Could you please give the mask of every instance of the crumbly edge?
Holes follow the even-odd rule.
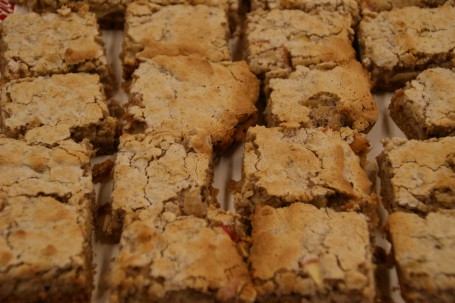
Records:
[[[242,217],[245,223],[248,224],[250,217],[255,211],[258,205],[268,205],[277,208],[284,207],[296,202],[303,202],[292,196],[288,197],[270,196],[265,189],[257,186],[255,178],[247,177],[242,168],[242,173],[241,180],[236,184],[234,190],[234,205],[236,210]],[[337,211],[355,211],[365,214],[369,219],[369,226],[371,237],[374,237],[374,231],[379,220],[377,212],[378,200],[376,194],[371,192],[369,197],[360,197],[360,199],[356,200],[337,192],[334,196],[325,197],[327,200],[324,207],[332,208]],[[258,159],[261,157],[259,147],[255,142],[255,136],[251,134],[247,136],[244,152],[248,151],[256,154]],[[349,143],[350,137],[346,137],[341,133],[341,138],[348,143],[355,154],[362,154],[366,157],[369,147],[362,147],[358,153],[356,151],[357,145],[364,143],[354,142]],[[293,136],[296,130],[283,128],[284,136]],[[311,201],[305,202],[316,206],[321,207],[319,199],[317,197]],[[366,163],[359,156],[359,162],[362,168]],[[254,193],[250,196],[246,196],[245,193]],[[357,141],[362,141],[363,137]]]
[[[178,199],[166,201],[161,205],[150,205],[150,209],[148,208],[131,209],[122,207],[114,209],[110,203],[97,210],[100,217],[98,223],[99,228],[107,235],[117,242],[120,238],[121,232],[123,230],[125,223],[129,224],[134,221],[139,220],[148,212],[158,212],[157,218],[168,212],[166,208],[167,203],[172,208],[178,207],[178,211],[177,214],[185,214],[182,202],[184,199],[185,188],[178,193]],[[205,202],[207,208],[212,206],[217,207],[219,206],[217,199],[218,190],[212,187],[214,172],[214,164],[212,159],[206,172],[206,176],[210,178],[206,184],[200,190],[202,197],[201,201]],[[195,146],[191,146],[191,134],[181,135],[174,134],[176,139],[175,143],[184,145],[187,153],[195,152]],[[162,156],[158,156],[148,160],[150,162],[155,161]],[[143,136],[142,140],[147,140],[147,138]],[[163,155],[167,152],[162,149]],[[115,164],[114,166],[114,175],[115,173]],[[119,152],[122,152],[120,148]],[[202,215],[206,216],[207,214]]]
[[[387,153],[393,150],[389,147],[386,151],[385,148],[376,158],[379,170],[378,173],[381,183],[380,193],[382,198],[381,200],[385,208],[390,212],[395,212],[399,211],[417,213],[421,215],[442,209],[446,209],[447,206],[436,201],[431,197],[415,197],[423,204],[424,208],[417,209],[404,207],[395,198],[395,187],[393,183],[393,179],[395,175],[396,167],[395,169],[396,163],[392,163]],[[386,145],[394,144],[394,148],[401,148],[405,141],[395,144],[387,139],[383,143],[383,145],[388,144]],[[429,139],[433,141],[438,139]]]
[[[415,62],[414,64],[405,63],[403,60],[399,61],[397,65],[394,66],[392,70],[379,66],[366,52],[366,41],[369,35],[365,30],[366,24],[374,21],[378,14],[367,9],[362,12],[364,16],[358,28],[357,34],[359,54],[362,63],[369,72],[373,81],[373,90],[378,92],[383,91],[393,91],[402,87],[407,82],[417,77],[420,72],[426,69],[434,67],[451,68],[455,67],[453,52],[431,55],[419,52],[411,54],[409,50],[407,51],[408,57],[413,57]],[[408,66],[399,66],[404,64]]]
[[[398,278],[398,282],[400,286],[400,291],[402,296],[405,300],[407,302],[426,303],[430,302],[441,303],[449,303],[453,301],[454,289],[446,289],[442,290],[440,289],[436,292],[432,292],[421,288],[417,288],[413,285],[412,281],[407,281],[403,273],[404,269],[398,262],[395,251],[393,243],[392,231],[389,221],[386,230],[386,235],[390,243],[392,243],[391,250],[391,255],[397,269]],[[421,238],[432,238],[435,242],[439,242],[437,238],[430,234],[422,235]],[[422,221],[426,221],[426,217],[420,217]],[[416,234],[411,237],[420,238]],[[398,211],[396,215],[400,214]],[[436,275],[438,273],[432,273]],[[426,260],[421,260],[424,262]]]

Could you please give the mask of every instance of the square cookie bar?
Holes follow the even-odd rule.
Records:
[[[360,0],[362,9],[367,9],[373,11],[379,11],[390,10],[398,8],[402,8],[411,6],[422,7],[435,7],[440,6],[446,4],[454,4],[453,0]]]
[[[212,149],[210,138],[206,132],[200,131],[184,137],[173,133],[165,132],[158,132],[132,135],[126,134],[122,135],[114,169],[111,217],[105,228],[108,234],[117,234],[125,220],[134,220],[141,211],[151,208],[156,208],[179,215],[189,214],[201,217],[206,216],[208,205],[217,205],[216,198],[216,191],[212,188],[213,176]]]
[[[355,55],[351,40],[353,36],[353,31],[350,27],[351,19],[349,15],[343,15],[336,12],[328,12],[322,11],[316,14],[310,14],[297,10],[282,10],[275,9],[268,11],[255,11],[247,14],[245,26],[244,45],[244,56],[253,72],[262,77],[267,74],[276,75],[285,75],[300,65],[311,67],[332,67],[354,59]]]
[[[430,139],[426,141],[408,140],[396,138],[383,140],[384,150],[377,158],[379,169],[379,176],[381,180],[381,194],[386,207],[392,211],[408,211],[420,213],[426,213],[440,209],[455,209],[455,173],[454,169],[455,159],[455,136],[438,139]]]
[[[216,63],[210,62],[197,56],[158,56],[153,59],[145,61],[134,74],[132,84],[129,91],[129,103],[126,113],[126,130],[143,129],[147,132],[161,130],[172,130],[180,132],[197,128],[205,129],[209,132],[215,151],[224,151],[234,142],[243,138],[248,127],[257,121],[257,110],[255,106],[259,93],[259,81],[249,70],[245,62],[230,62]]]
[[[152,217],[129,224],[122,234],[119,253],[112,265],[110,276],[110,302],[115,303],[128,301],[141,302],[254,302],[256,295],[249,276],[247,265],[238,249],[238,241],[231,230],[235,224],[235,216],[220,213],[213,219],[203,219],[190,216],[168,217],[165,223],[160,224]]]
[[[388,229],[395,263],[397,267],[399,281],[402,295],[406,302],[423,302],[446,303],[455,302],[455,253],[454,249],[455,241],[455,211],[445,211],[443,212],[429,213],[424,219],[415,214],[399,212],[390,214],[388,221]]]
[[[339,12],[343,14],[347,14],[351,15],[353,23],[357,23],[360,19],[359,0],[340,0],[336,1],[330,0],[261,0],[251,0],[251,9],[254,10],[263,9],[261,10],[282,9],[287,9],[291,10],[295,9],[300,10],[311,13],[317,13],[321,11],[334,11]]]
[[[34,302],[72,302],[77,303],[90,301],[93,284],[93,274],[91,240],[91,216],[90,209],[75,205],[66,204],[50,196],[39,195],[29,196],[22,195],[0,199],[0,300],[5,303]]]
[[[78,73],[76,74],[54,75],[46,77],[28,78],[10,81],[3,87],[0,98],[0,126],[2,131],[6,136],[14,138],[23,138],[28,142],[45,144],[50,146],[60,141],[71,138],[78,141],[88,138],[100,155],[116,151],[118,135],[117,119],[110,116],[103,88],[97,75]]]
[[[301,202],[315,205],[319,207],[329,207],[341,211],[355,211],[364,213],[370,218],[373,226],[376,222],[376,213],[377,201],[371,190],[371,182],[361,165],[361,160],[353,150],[368,150],[368,141],[349,129],[343,129],[339,132],[323,128],[309,129],[297,129],[267,128],[260,126],[249,128],[246,138],[241,179],[238,192],[235,196],[235,205],[238,212],[244,215],[250,215],[258,206],[269,205],[275,207],[282,207],[297,202]]]
[[[140,59],[152,58],[158,55],[167,55],[171,56],[197,54],[206,59],[213,62],[230,61],[231,55],[228,44],[229,34],[229,28],[226,14],[223,9],[204,5],[191,6],[187,5],[178,5],[162,6],[149,1],[138,1],[128,5],[126,13],[126,19],[123,43],[123,50],[122,57],[123,61],[124,77],[128,80],[139,64]]]
[[[409,7],[367,15],[360,21],[358,36],[361,60],[366,69],[370,72],[376,89],[392,90],[405,84],[405,82],[416,77],[419,72],[431,67],[445,67],[450,68],[455,66],[455,24],[450,21],[455,19],[455,7],[444,6],[436,8],[427,8]]]
[[[51,148],[27,145],[24,141],[7,138],[0,138],[0,302],[81,302],[89,300],[93,286],[91,255],[92,210],[95,197],[89,160],[90,150],[87,146],[69,141],[61,142],[59,146]]]
[[[312,69],[302,66],[297,66],[296,70],[283,79],[278,78],[270,80],[268,84],[269,94],[267,100],[267,106],[264,114],[268,126],[299,127],[327,127],[338,131],[342,127],[349,127],[362,132],[368,132],[376,121],[378,116],[376,104],[370,91],[370,81],[369,76],[358,61],[354,60],[327,70]]]
[[[336,212],[330,209],[319,209],[312,205],[300,203],[294,203],[287,207],[276,209],[269,206],[258,207],[252,217],[252,245],[249,256],[251,277],[256,288],[259,302],[374,302],[375,295],[374,272],[367,219],[361,214],[350,212]]]
[[[105,87],[107,93],[112,93],[114,88],[97,23],[95,16],[91,12],[71,13],[68,9],[56,14],[39,15],[35,13],[17,14],[11,14],[2,22],[0,46],[0,69],[3,82],[13,79],[76,72],[96,73],[100,75],[101,80]]]
[[[415,80],[408,82],[404,88],[396,91],[389,106],[390,116],[404,133],[408,139],[418,139],[422,140],[435,137],[455,136],[455,72],[448,69],[438,68],[433,68],[426,70],[419,74]]]

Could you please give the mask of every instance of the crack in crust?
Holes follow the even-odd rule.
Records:
[[[216,190],[212,188],[213,175],[212,150],[209,137],[206,132],[199,131],[185,137],[176,133],[164,132],[158,132],[151,134],[138,134],[134,135],[124,134],[120,139],[120,144],[114,169],[111,218],[106,229],[109,234],[116,234],[121,228],[124,221],[133,221],[143,212],[147,212],[154,209],[159,212],[165,211],[180,215],[194,215],[198,217],[206,217],[208,205],[218,205],[216,198]]]
[[[392,90],[401,86],[407,81],[416,77],[419,71],[435,66],[450,68],[455,67],[455,25],[447,20],[455,20],[455,7],[446,6],[431,9],[427,8],[408,7],[369,15],[361,21],[358,32],[360,53],[364,67],[371,73],[375,89]]]
[[[388,219],[388,231],[395,263],[397,267],[401,293],[405,301],[420,302],[429,302],[446,303],[453,302],[454,297],[455,261],[453,248],[455,244],[455,212],[446,210],[427,214],[427,217],[421,217],[416,214],[397,212],[391,214]]]
[[[119,254],[114,262],[110,276],[111,290],[111,302],[129,302],[145,300],[153,300],[159,302],[253,302],[255,298],[255,292],[250,281],[247,267],[236,249],[236,244],[220,225],[215,221],[187,216],[174,217],[166,222],[152,217],[135,222],[127,226],[122,235]],[[224,219],[224,224],[232,224],[233,216],[228,214],[221,214]]]
[[[371,302],[375,295],[374,280],[373,276],[374,268],[372,261],[367,219],[362,214],[337,212],[330,209],[319,209],[309,204],[295,203],[287,207],[275,209],[269,206],[259,207],[252,217],[252,245],[250,259],[252,278],[258,293],[258,302],[279,302],[284,298],[289,302],[356,302]]]
[[[297,129],[267,128],[258,126],[249,129],[245,145],[241,185],[239,191],[235,195],[236,210],[246,216],[254,212],[255,208],[262,205],[270,205],[276,207],[281,207],[296,202],[310,203],[322,207],[328,206],[338,210],[364,212],[371,220],[371,227],[375,227],[377,201],[371,190],[371,183],[361,165],[361,160],[356,155],[340,133],[326,129]]]
[[[286,75],[300,64],[308,67],[331,68],[340,64],[354,59],[355,53],[351,43],[353,36],[353,31],[350,27],[351,17],[341,15],[335,12],[323,12],[313,15],[297,10],[274,10],[268,11],[254,11],[247,15],[244,39],[245,57],[252,71],[261,77],[269,75]]]
[[[417,212],[423,214],[441,209],[453,209],[455,205],[455,171],[454,167],[455,159],[455,136],[438,139],[431,139],[426,141],[408,140],[395,138],[383,140],[384,150],[377,158],[379,169],[379,176],[381,180],[381,194],[386,207],[392,211],[404,211]]]

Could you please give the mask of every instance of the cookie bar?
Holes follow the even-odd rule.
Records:
[[[350,27],[351,23],[350,16],[342,15],[336,12],[328,12],[322,11],[317,14],[310,14],[297,10],[282,10],[275,9],[268,11],[253,11],[246,15],[244,42],[245,57],[252,71],[263,78],[266,74],[279,75],[285,75],[300,65],[311,67],[332,67],[354,59],[355,52],[352,46],[353,31]]]
[[[352,211],[363,212],[370,218],[373,226],[376,222],[376,213],[377,201],[371,190],[371,183],[361,165],[361,160],[355,153],[353,149],[358,149],[361,144],[367,145],[368,142],[360,142],[351,141],[351,147],[345,139],[343,133],[321,128],[313,129],[297,129],[267,128],[260,126],[249,128],[246,138],[242,170],[242,177],[238,191],[235,195],[235,205],[238,212],[245,216],[253,213],[256,207],[266,205],[281,207],[297,202],[309,203],[321,207],[329,207],[341,211]],[[352,132],[352,130],[343,129],[342,132]]]
[[[276,209],[269,206],[258,207],[252,217],[252,246],[250,252],[251,276],[257,291],[258,302],[374,302],[375,295],[374,276],[374,266],[372,262],[371,249],[367,220],[363,215],[351,212],[336,212],[330,209],[319,209],[311,205],[300,203],[294,203],[287,207]]]
[[[404,88],[396,91],[389,106],[390,116],[409,139],[418,139],[422,140],[435,137],[455,136],[455,72],[448,69],[438,68],[433,68],[424,71],[418,75],[416,79],[408,82]]]
[[[7,138],[0,138],[0,293],[0,302],[89,302],[93,286],[91,252],[92,210],[95,197],[89,162],[90,150],[85,144],[78,144],[71,141],[60,142],[59,146],[52,148],[28,145],[23,141]]]
[[[362,9],[367,9],[373,11],[387,11],[398,8],[402,8],[411,6],[422,7],[435,7],[440,6],[446,4],[454,4],[453,0],[360,0]]]
[[[47,77],[27,78],[11,81],[3,87],[0,98],[0,126],[2,131],[6,136],[14,138],[23,138],[29,142],[52,145],[59,141],[71,138],[79,142],[87,137],[97,150],[99,155],[114,152],[117,146],[117,119],[110,116],[104,92],[99,80],[99,76],[82,73],[77,74],[54,75]]]
[[[111,268],[110,279],[110,303],[131,301],[138,302],[180,302],[184,303],[195,302],[255,302],[255,291],[250,280],[247,266],[237,248],[237,242],[236,233],[231,229],[235,223],[234,217],[226,213],[221,220],[202,219],[190,216],[184,216],[176,218],[170,217],[165,224],[158,224],[153,217],[134,222],[124,230],[120,243],[120,250]]]
[[[379,169],[379,176],[381,180],[381,194],[386,207],[392,211],[408,211],[422,213],[426,213],[440,209],[453,209],[455,205],[455,174],[453,167],[455,160],[455,136],[437,139],[430,139],[425,141],[409,140],[395,138],[383,140],[384,149],[377,158]]]
[[[296,70],[283,79],[271,79],[267,85],[270,93],[267,99],[267,106],[264,114],[268,126],[299,127],[327,127],[338,131],[342,127],[350,127],[361,132],[368,132],[377,120],[378,113],[374,99],[370,91],[370,79],[360,63],[354,60],[328,70],[310,69],[303,66],[297,66]]]
[[[424,302],[447,303],[455,301],[455,260],[453,247],[455,242],[455,211],[446,211],[439,213],[429,213],[424,219],[415,214],[399,212],[393,213],[389,216],[388,227],[395,263],[397,267],[402,296],[408,302]]]
[[[158,56],[153,59],[142,63],[133,76],[133,80],[130,88],[129,105],[126,110],[127,130],[144,129],[146,132],[169,129],[180,132],[197,128],[205,129],[209,132],[215,151],[225,151],[233,142],[244,138],[246,128],[255,123],[257,116],[257,110],[255,106],[259,92],[259,81],[249,70],[245,62],[233,62],[213,63],[196,56]]]
[[[316,13],[322,11],[335,11],[343,14],[347,14],[351,15],[353,22],[356,23],[360,20],[359,0],[341,0],[337,1],[327,0],[294,0],[290,1],[280,0],[251,0],[251,9],[254,10],[263,9],[261,10],[282,9],[287,9],[291,10],[295,9],[305,11],[303,12]]]
[[[113,178],[112,209],[112,217],[106,230],[110,234],[116,234],[117,230],[121,229],[124,220],[134,220],[138,213],[149,208],[158,208],[179,215],[194,215],[200,217],[206,216],[208,205],[217,205],[216,198],[216,191],[212,188],[213,176],[212,149],[210,138],[206,132],[200,131],[185,137],[167,132],[131,135],[125,134],[121,136],[119,150],[116,160]]]
[[[109,94],[113,92],[114,88],[103,47],[103,43],[98,28],[95,16],[88,12],[72,13],[67,9],[61,11],[57,14],[51,14],[39,15],[35,13],[17,14],[11,14],[2,23],[0,45],[0,71],[4,82],[9,80],[27,77],[33,77],[74,72],[96,73],[100,75],[101,80]]]
[[[131,4],[127,7],[122,56],[124,72],[124,77],[128,80],[138,65],[140,59],[152,58],[158,55],[168,55],[172,56],[196,54],[213,62],[230,61],[231,57],[230,51],[228,46],[229,34],[228,20],[225,11],[220,8],[201,5],[192,6],[182,5],[161,6],[148,1],[138,1]]]
[[[124,16],[127,5],[135,1],[132,0],[111,0],[107,1],[103,0],[86,0],[82,1],[78,0],[14,0],[13,2],[26,6],[32,10],[39,13],[48,12],[54,12],[63,7],[70,7],[74,12],[85,8],[83,6],[88,6],[90,11],[94,12],[101,26],[105,28],[123,28]],[[234,0],[152,0],[148,0],[154,3],[165,6],[178,4],[193,5],[202,4],[215,7],[223,8],[232,20],[237,20],[239,5],[238,1]]]
[[[372,14],[364,17],[359,26],[358,36],[360,52],[363,64],[371,74],[376,89],[392,90],[401,86],[407,81],[416,77],[419,72],[431,67],[445,67],[450,68],[455,66],[455,24],[450,21],[455,19],[455,7],[446,6],[435,8],[427,8],[409,7]]]

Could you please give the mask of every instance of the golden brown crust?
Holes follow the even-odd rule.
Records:
[[[185,137],[175,133],[163,132],[133,135],[126,134],[122,135],[115,165],[113,178],[114,186],[112,196],[112,217],[106,229],[108,233],[116,233],[122,226],[124,220],[133,221],[138,217],[140,212],[155,208],[158,212],[167,211],[178,215],[191,214],[203,218],[207,213],[207,207],[212,204],[216,205],[216,191],[212,188],[213,174],[212,151],[209,137],[206,132],[200,132]]]
[[[365,10],[378,11],[376,12],[387,10],[387,11],[398,8],[402,8],[411,6],[424,7],[435,7],[447,4],[448,5],[452,5],[454,4],[453,0],[360,0],[362,9]]]
[[[373,302],[375,295],[374,276],[374,267],[372,260],[367,220],[363,215],[354,213],[336,212],[330,209],[318,209],[311,205],[300,203],[295,203],[287,207],[275,209],[269,206],[258,207],[252,217],[252,245],[250,258],[252,278],[258,293],[258,302],[279,302],[281,298],[287,297],[289,302],[356,302]]]
[[[9,82],[3,87],[0,98],[1,129],[6,136],[14,138],[23,138],[31,143],[38,144],[54,145],[60,141],[72,138],[78,141],[88,138],[100,154],[112,152],[116,149],[117,133],[117,120],[109,115],[105,94],[99,80],[99,76],[82,73],[77,74],[53,75],[49,77],[26,78]]]
[[[224,151],[235,141],[241,139],[244,135],[244,128],[254,123],[257,117],[257,110],[255,105],[259,92],[259,82],[249,70],[245,62],[213,63],[196,56],[158,56],[153,59],[145,61],[134,74],[130,92],[130,100],[126,118],[131,122],[127,127],[131,131],[139,124],[145,131],[170,130],[180,132],[197,128],[205,129],[210,134],[212,142],[216,151]]]
[[[370,217],[372,227],[376,222],[376,200],[371,191],[371,183],[361,165],[361,160],[352,150],[340,133],[326,129],[297,129],[267,128],[259,126],[249,129],[245,142],[241,186],[240,191],[236,195],[236,206],[238,211],[247,215],[254,212],[255,207],[266,205],[277,207],[288,205],[295,202],[302,202],[322,206],[332,207],[338,210],[363,212]]]
[[[350,27],[351,21],[350,16],[342,15],[335,12],[328,12],[322,11],[314,15],[296,10],[280,10],[274,9],[270,11],[255,11],[247,14],[245,29],[245,58],[254,73],[262,77],[267,74],[280,75],[289,73],[299,65],[310,67],[329,68],[354,59],[355,53],[351,43],[353,32]]]
[[[370,90],[370,78],[359,62],[353,60],[348,63],[326,70],[312,70],[303,66],[298,66],[296,70],[283,79],[271,79],[268,84],[270,92],[267,102],[267,107],[265,111],[265,118],[269,126],[296,127],[327,127],[338,131],[342,127],[350,127],[361,132],[368,132],[376,121],[378,114],[376,105]]]
[[[376,89],[392,90],[402,85],[407,81],[415,78],[420,71],[436,66],[450,68],[455,66],[455,25],[447,20],[455,20],[455,7],[446,6],[435,8],[427,8],[409,7],[370,14],[363,18],[359,26],[358,36],[360,51],[360,56],[365,67],[371,74]]]
[[[192,217],[180,217],[167,223],[157,225],[154,218],[134,222],[124,230],[120,244],[120,252],[113,264],[112,270],[110,274],[111,292],[111,302],[124,302],[130,300],[136,302],[151,300],[157,302],[253,302],[255,298],[255,291],[251,284],[246,265],[237,251],[236,244],[222,226],[212,225],[208,220]]]
[[[88,302],[93,288],[93,276],[91,258],[92,211],[95,197],[89,162],[90,150],[87,146],[69,141],[62,142],[56,147],[31,146],[22,141],[0,137],[0,298],[1,302],[34,302],[38,301],[57,302],[69,298],[70,302]]]
[[[202,5],[191,6],[183,5],[160,6],[149,1],[140,1],[129,4],[126,13],[126,22],[123,43],[123,61],[125,78],[129,79],[141,60],[145,58],[152,58],[158,55],[181,56],[196,54],[212,62],[229,61],[231,57],[228,45],[229,33],[228,21],[224,9]]]
[[[434,68],[426,70],[419,74],[415,80],[408,82],[404,88],[396,91],[389,106],[390,116],[405,134],[408,139],[415,139],[424,140],[433,137],[438,137],[455,136],[455,72],[448,69],[438,68]]]
[[[410,140],[395,138],[383,140],[384,150],[377,158],[379,169],[379,176],[381,180],[381,194],[386,207],[393,211],[397,210],[426,213],[440,209],[453,209],[455,205],[455,173],[454,169],[455,159],[455,136],[438,139],[432,139],[424,141]]]
[[[27,77],[32,77],[73,72],[98,73],[109,94],[113,91],[112,81],[103,47],[103,43],[99,33],[95,15],[87,12],[78,14],[63,11],[58,14],[47,14],[41,16],[35,13],[19,14],[11,14],[2,24],[2,34],[0,46],[1,50],[0,63],[2,77],[9,80]]]
[[[261,0],[251,0],[251,9],[254,10],[261,9],[265,10],[278,9],[290,9],[288,10],[296,9],[301,10],[308,13],[316,13],[323,11],[338,12],[342,14],[350,14],[352,18],[353,23],[357,23],[360,19],[360,15],[359,6],[358,0],[339,0],[337,1],[327,0]]]
[[[424,218],[414,214],[400,212],[392,213],[388,219],[388,229],[398,273],[402,296],[408,302],[422,303],[427,302],[446,303],[453,302],[455,289],[455,261],[453,248],[455,241],[455,211],[445,211],[436,213],[430,213]]]

